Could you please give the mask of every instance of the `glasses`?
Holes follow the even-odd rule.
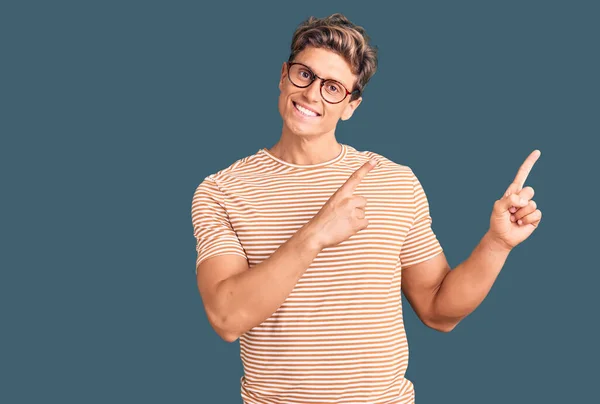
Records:
[[[350,92],[340,83],[338,81],[331,79],[325,79],[318,76],[307,66],[301,63],[293,62],[287,62],[288,68],[288,78],[293,85],[300,88],[305,88],[311,85],[317,78],[321,80],[320,91],[321,95],[325,101],[332,104],[336,104],[342,102],[347,96],[360,92],[357,90]]]

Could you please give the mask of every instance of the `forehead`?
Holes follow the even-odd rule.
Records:
[[[293,61],[302,63],[310,67],[316,75],[328,79],[334,79],[340,82],[350,90],[357,77],[353,74],[349,65],[341,56],[336,53],[326,49],[309,47],[299,52]]]

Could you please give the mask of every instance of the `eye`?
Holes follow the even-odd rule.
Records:
[[[337,93],[342,91],[340,85],[334,82],[327,82],[327,91],[333,94]]]
[[[299,70],[299,74],[300,78],[305,79],[310,79],[312,76],[310,72],[304,69],[300,69],[302,70]]]

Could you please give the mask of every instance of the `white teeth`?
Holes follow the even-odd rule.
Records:
[[[305,115],[314,117],[318,115],[312,111],[309,110],[296,103],[295,104],[296,108],[302,113]]]

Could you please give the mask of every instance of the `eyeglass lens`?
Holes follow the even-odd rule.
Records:
[[[338,103],[346,97],[346,90],[340,83],[334,80],[326,80],[321,87],[321,94],[324,99],[332,103]],[[290,65],[289,76],[292,83],[298,87],[307,87],[312,83],[314,75],[313,72],[303,65],[297,64]]]

